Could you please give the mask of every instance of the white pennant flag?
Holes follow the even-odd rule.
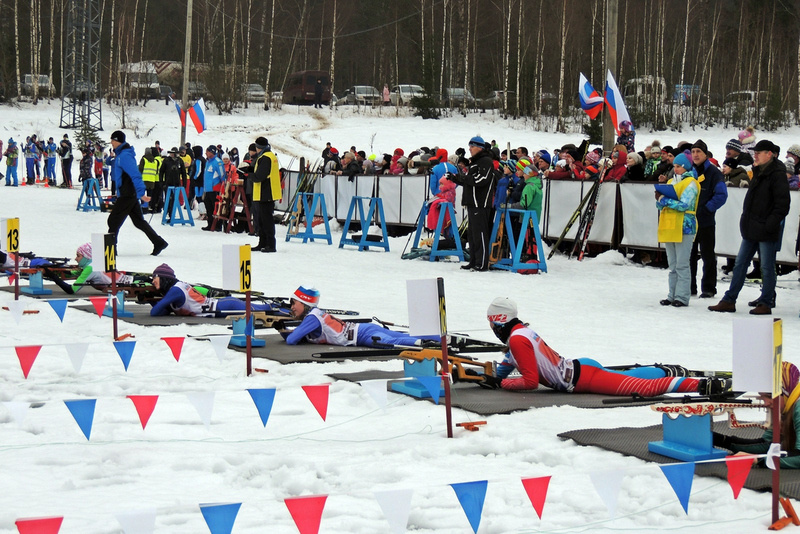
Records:
[[[21,301],[16,300],[8,302],[8,308],[12,315],[12,317],[17,325],[19,325],[22,317],[25,306],[25,303]]]
[[[30,406],[29,402],[7,401],[3,403],[4,405],[9,412],[12,418],[17,425],[21,426],[24,420],[28,410]]]
[[[225,358],[226,352],[232,336],[230,335],[223,335],[219,336],[210,336],[209,340],[213,347],[221,364]]]
[[[195,408],[206,427],[210,426],[214,400],[214,391],[210,392],[203,392],[187,393],[186,396]]]
[[[115,517],[122,527],[124,534],[152,534],[155,528],[156,512],[156,508],[147,508],[149,509],[126,511],[115,513]]]
[[[399,490],[391,490],[374,492],[375,497],[383,512],[390,526],[392,532],[396,534],[402,534],[406,532],[413,490],[411,489],[403,489]]]
[[[619,493],[624,473],[622,470],[611,470],[609,471],[593,472],[589,475],[594,488],[605,504],[609,512],[611,518],[615,517]]]
[[[65,347],[74,369],[76,373],[80,373],[82,366],[89,344],[87,343],[67,343]]]
[[[769,469],[776,470],[775,462],[776,458],[779,461],[781,454],[780,443],[772,443],[769,448],[767,452],[767,456],[765,461],[766,465]]]
[[[374,380],[370,380],[360,381],[359,383],[381,409],[386,410],[387,402],[387,384],[388,380],[384,379],[378,379]]]

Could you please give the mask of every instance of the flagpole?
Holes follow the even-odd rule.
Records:
[[[186,113],[188,110],[188,91],[190,68],[190,57],[192,30],[193,0],[187,0],[187,12],[185,36],[185,48],[183,70],[183,82],[181,102],[181,107]],[[184,119],[181,126],[180,146],[183,146],[186,141],[186,125]]]
[[[603,79],[609,70],[612,74],[617,72],[617,48],[618,26],[618,0],[606,0],[605,57],[605,68]],[[614,145],[615,127],[612,122],[610,113],[606,105],[603,114],[603,147],[605,155],[609,155]]]

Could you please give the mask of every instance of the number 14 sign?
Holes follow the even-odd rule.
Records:
[[[251,249],[250,245],[223,245],[223,289],[241,292],[250,291],[252,287],[251,258]]]

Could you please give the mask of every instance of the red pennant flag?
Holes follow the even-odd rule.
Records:
[[[153,412],[158,399],[158,395],[128,395],[127,398],[129,398],[133,403],[139,416],[143,430],[144,430]]]
[[[737,499],[752,467],[754,457],[741,455],[739,456],[727,456],[725,460],[728,469],[727,478],[733,492],[734,499]]]
[[[179,361],[185,337],[162,337],[161,339],[166,342],[168,346],[171,350],[174,357],[176,361]]]
[[[15,282],[17,274],[13,273],[8,276],[8,281],[9,285],[13,285]]]
[[[42,346],[20,346],[15,348],[24,376],[27,380],[28,375],[35,360]]]
[[[88,297],[93,306],[98,316],[102,318],[108,299],[107,297]]]
[[[546,476],[544,477],[522,479],[522,483],[527,494],[540,520],[541,518],[551,476]]]
[[[324,385],[308,386],[302,386],[302,388],[311,402],[313,404],[317,411],[324,421],[326,420],[329,392],[329,384],[322,384]]]
[[[47,518],[23,519],[19,519],[15,521],[19,534],[57,534],[59,531],[64,517],[49,517]]]
[[[285,503],[298,529],[300,534],[318,534],[321,521],[321,517],[327,497],[325,494],[321,496],[310,496],[285,499]]]

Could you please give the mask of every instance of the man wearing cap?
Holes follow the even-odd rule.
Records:
[[[217,199],[218,193],[221,189],[225,180],[225,174],[223,165],[221,161],[217,156],[217,149],[214,145],[210,145],[206,150],[206,160],[205,169],[203,177],[203,202],[206,210],[207,224],[202,230],[211,232],[214,219],[214,210]]]
[[[257,231],[259,238],[258,244],[252,250],[265,253],[276,253],[275,223],[273,215],[275,202],[282,200],[282,190],[279,165],[277,157],[272,151],[267,139],[262,136],[255,140],[256,153],[253,157],[253,171],[247,176],[253,185],[252,196],[253,203],[257,205]]]
[[[775,262],[783,231],[783,222],[789,211],[790,195],[785,166],[778,158],[781,149],[769,140],[761,140],[754,146],[754,160],[753,177],[744,200],[740,222],[742,242],[736,259],[730,286],[720,302],[713,306],[709,306],[709,310],[720,312],[736,312],[735,302],[744,284],[749,265],[755,254],[759,253],[762,278],[761,294],[757,299],[748,303],[752,308],[749,314],[758,315],[770,315],[775,303],[775,293],[776,277]]]
[[[570,359],[564,358],[546,344],[542,338],[517,317],[517,305],[512,299],[500,297],[492,301],[487,310],[487,318],[494,333],[509,349],[503,361],[498,365],[495,376],[483,375],[481,386],[490,389],[500,388],[510,390],[536,390],[540,384],[556,391],[624,396],[635,393],[644,397],[659,395],[670,392],[687,392],[716,393],[723,385],[716,379],[699,379],[686,377],[687,369],[676,365],[663,365],[643,366],[624,371],[610,371],[591,358]],[[523,376],[516,378],[507,378],[515,368]]]
[[[177,147],[172,147],[168,152],[168,156],[161,165],[159,172],[159,181],[164,184],[164,187],[184,187],[188,180],[188,177],[184,161],[178,157],[178,151]],[[170,222],[173,207],[178,201],[177,196],[179,195],[175,194],[170,197],[170,205],[165,207],[168,216],[165,222]]]
[[[111,144],[114,150],[115,158],[112,177],[116,187],[117,197],[107,221],[109,233],[114,236],[114,241],[116,245],[119,229],[129,216],[135,227],[144,232],[154,247],[151,255],[156,256],[168,246],[167,242],[157,234],[144,219],[140,201],[147,202],[151,199],[147,196],[145,186],[138,168],[134,148],[127,143],[124,132],[117,130],[111,134]]]
[[[702,258],[703,264],[700,298],[712,298],[716,295],[717,273],[717,264],[715,250],[715,214],[727,201],[728,194],[724,178],[720,170],[709,161],[709,154],[706,142],[698,140],[692,145],[691,154],[694,170],[701,187],[697,209],[698,228],[690,259],[691,269],[691,295],[697,295],[697,281],[698,259]]]
[[[63,138],[59,145],[58,153],[61,159],[62,171],[62,182],[60,187],[65,188],[72,188],[72,176],[71,171],[74,158],[72,152],[72,143],[69,141],[68,134],[64,134]]]
[[[411,336],[406,333],[390,330],[371,323],[360,323],[343,321],[328,314],[318,308],[320,293],[316,288],[300,286],[292,296],[291,312],[293,317],[302,320],[299,326],[291,330],[285,330],[279,322],[276,327],[281,328],[280,332],[288,344],[295,345],[305,341],[316,344],[327,344],[341,346],[363,346],[367,347],[384,346],[422,346],[422,340],[441,341],[439,336]]]
[[[495,161],[494,155],[482,137],[476,136],[470,139],[468,147],[471,156],[466,174],[447,174],[449,179],[463,186],[462,199],[462,205],[467,208],[468,226],[468,235],[470,258],[469,263],[460,269],[479,271],[489,271],[489,256],[492,207],[492,203],[496,182],[499,177],[499,161]]]

